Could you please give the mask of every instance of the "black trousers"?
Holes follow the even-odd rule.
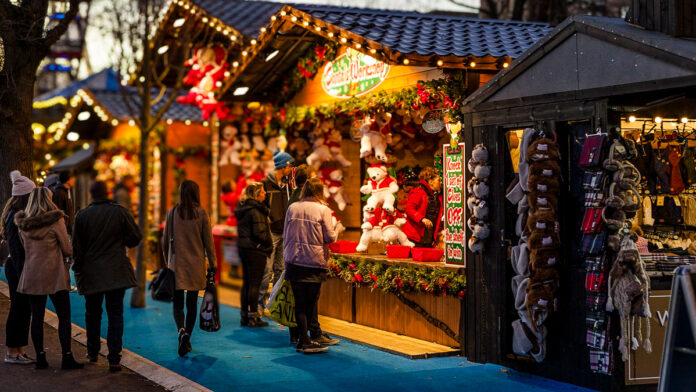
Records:
[[[312,318],[307,320],[308,324],[308,328],[309,334],[312,340],[318,339],[322,335],[322,331],[318,319],[318,299],[315,305],[315,309],[312,314]],[[299,339],[300,333],[298,327],[289,327],[289,331],[291,339]]]
[[[49,297],[55,308],[59,321],[58,332],[62,353],[66,354],[71,352],[71,314],[69,294],[67,290],[62,290],[52,294],[48,295],[29,295],[32,313],[31,328],[31,335],[33,344],[37,355],[44,350],[43,338],[44,336],[44,319],[47,297]]]
[[[100,336],[102,316],[102,304],[105,302],[108,320],[107,335],[107,345],[109,352],[107,357],[110,364],[116,364],[120,363],[122,347],[122,341],[124,325],[124,320],[123,316],[124,308],[123,301],[125,293],[125,289],[119,289],[92,294],[85,296],[86,305],[85,320],[87,339],[87,351],[89,356],[96,357],[99,353],[101,346]]]
[[[321,282],[299,282],[291,281],[291,284],[295,301],[295,316],[297,324],[298,339],[298,347],[310,343],[310,337],[307,335],[310,321],[318,318],[317,312],[318,308],[318,303],[321,286]]]
[[[7,279],[10,292],[10,307],[6,323],[6,346],[10,348],[20,348],[28,345],[28,339],[30,327],[31,313],[31,308],[29,296],[17,292],[21,272],[12,260],[9,258],[5,265],[5,274]]]
[[[243,282],[241,290],[241,314],[245,317],[256,314],[257,310],[260,287],[263,279],[266,266],[267,256],[261,252],[243,249],[239,249],[240,256],[242,264],[243,276]]]
[[[173,313],[176,325],[178,330],[184,329],[190,336],[194,328],[198,315],[197,308],[199,291],[195,290],[175,290],[173,301]],[[185,301],[186,307],[186,314],[184,314],[184,297],[186,297]]]

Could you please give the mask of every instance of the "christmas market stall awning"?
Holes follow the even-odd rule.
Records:
[[[95,148],[94,144],[90,144],[88,148],[77,150],[76,152],[62,160],[50,168],[50,171],[55,172],[65,172],[74,170],[78,170],[91,167],[94,159]]]
[[[632,106],[624,109],[637,110],[645,107],[671,103],[674,99],[664,101],[665,97],[676,94],[672,90],[696,85],[696,43],[692,40],[672,37],[660,32],[648,31],[631,25],[622,19],[579,15],[574,15],[565,20],[551,33],[532,47],[512,63],[510,67],[497,75],[465,100],[463,110],[469,112],[547,102],[556,102],[641,93],[634,96]]]
[[[165,30],[183,17],[199,18],[201,22],[210,24],[209,28],[240,35],[242,46],[229,51],[227,61],[230,65],[229,71],[216,89],[216,97],[223,100],[272,100],[270,94],[280,78],[296,65],[299,58],[323,43],[346,46],[392,65],[429,66],[443,68],[489,70],[496,73],[550,31],[548,24],[512,21],[490,20],[466,17],[313,5],[283,5],[278,3],[212,0],[174,1],[159,30]],[[235,36],[236,46],[241,41]]]

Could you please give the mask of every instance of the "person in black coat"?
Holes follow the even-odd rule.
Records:
[[[111,371],[119,371],[122,345],[123,325],[123,301],[126,289],[137,285],[133,268],[126,254],[126,247],[132,248],[138,245],[142,239],[142,235],[129,211],[114,201],[109,200],[106,185],[98,180],[90,188],[92,203],[78,213],[75,220],[73,236],[73,255],[75,260],[73,267],[79,293],[85,297],[86,307],[87,352],[91,362],[96,362],[100,351],[100,334],[102,310],[102,304],[105,300],[108,319],[107,345],[109,350],[108,359]]]
[[[18,228],[14,221],[15,214],[26,209],[30,193],[35,187],[33,182],[18,171],[13,171],[10,175],[13,183],[12,196],[7,202],[0,218],[0,238],[7,243],[9,250],[9,256],[5,264],[5,271],[10,293],[10,307],[6,324],[6,344],[7,350],[4,361],[8,363],[19,364],[28,364],[35,362],[24,352],[24,347],[28,345],[28,340],[31,316],[31,312],[29,296],[25,294],[17,292],[18,287],[25,260],[25,252]]]
[[[66,181],[68,181],[70,177],[64,173],[59,174],[55,173],[49,175],[44,182],[44,186],[50,189],[53,195],[52,200],[56,206],[67,215],[66,226],[69,234],[72,232],[72,226],[74,222],[74,204],[69,190],[66,186]]]
[[[259,291],[264,274],[267,259],[273,251],[273,243],[269,223],[269,209],[263,202],[266,196],[264,186],[260,183],[255,183],[247,186],[234,213],[238,221],[238,248],[243,270],[243,283],[241,293],[241,326],[262,327],[269,324],[262,320],[257,312],[257,303],[259,296]]]

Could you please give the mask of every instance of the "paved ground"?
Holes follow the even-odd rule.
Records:
[[[126,369],[116,374],[109,373],[106,358],[100,356],[98,364],[87,364],[83,370],[64,371],[60,369],[61,351],[56,330],[46,325],[44,331],[44,342],[50,367],[43,370],[36,370],[33,365],[9,365],[0,360],[0,391],[98,391],[102,392],[113,391],[129,391],[158,392],[167,390],[162,387],[153,383],[141,376]],[[5,348],[5,322],[9,308],[9,299],[0,294],[0,355],[0,359],[4,359]],[[85,362],[86,348],[74,341],[72,348],[76,359],[81,362]],[[30,346],[27,351],[31,357],[35,357],[34,350],[29,338]]]

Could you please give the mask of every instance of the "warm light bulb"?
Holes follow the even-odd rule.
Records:
[[[410,62],[410,60],[408,59],[404,59],[403,62],[404,65],[408,65]]]
[[[442,67],[444,63],[443,60],[438,60],[437,63],[438,66],[441,67]]]
[[[634,122],[636,121],[636,117],[632,115],[631,116],[630,115],[628,119],[629,121],[630,122]]]
[[[655,117],[654,120],[655,123],[660,124],[662,122],[662,118],[658,116],[659,117]]]
[[[509,63],[505,62],[504,64],[503,62],[503,68],[507,68],[509,67]]]
[[[686,123],[688,122],[688,118],[684,117],[682,117],[681,120],[682,123]]]

